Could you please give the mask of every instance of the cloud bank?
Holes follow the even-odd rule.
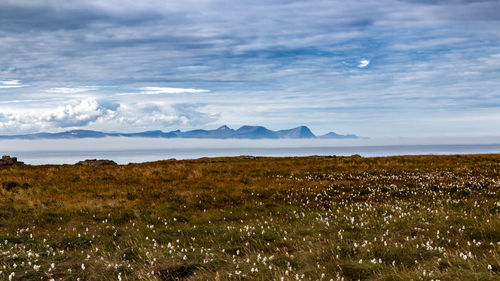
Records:
[[[0,115],[0,131],[13,134],[19,132],[57,131],[70,129],[91,128],[111,131],[117,127],[122,132],[134,132],[142,130],[150,130],[175,126],[194,126],[203,125],[217,119],[216,115],[199,112],[199,105],[185,104],[171,104],[159,101],[127,101],[119,103],[114,103],[93,97],[80,100],[70,100],[61,105],[54,107],[30,107],[22,109],[5,109]]]
[[[27,131],[37,129],[64,128],[85,126],[94,122],[101,122],[105,120],[114,118],[116,111],[99,104],[96,99],[91,98],[79,101],[74,101],[63,106],[59,106],[53,109],[47,108],[35,109],[29,109],[3,112],[0,116],[0,129],[8,132],[19,130]]]

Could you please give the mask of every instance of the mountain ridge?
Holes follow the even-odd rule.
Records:
[[[274,131],[262,126],[255,126],[245,125],[235,130],[225,125],[216,129],[212,130],[197,129],[188,131],[184,131],[177,130],[166,132],[159,130],[153,130],[134,133],[109,133],[92,130],[74,130],[52,133],[45,132],[29,134],[7,135],[0,135],[0,139],[68,139],[91,138],[118,137],[132,137],[167,138],[186,138],[209,139],[312,139],[316,138],[321,139],[357,139],[361,137],[353,134],[340,135],[334,132],[330,132],[326,134],[317,136],[306,126],[301,126],[289,129]]]

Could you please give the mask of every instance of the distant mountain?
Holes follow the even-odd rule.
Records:
[[[233,138],[252,139],[277,139],[279,138],[276,132],[270,130],[264,127],[260,126],[243,126],[236,130],[235,132],[232,136]]]
[[[110,136],[114,136],[131,137],[140,137],[161,138],[173,138],[177,137],[177,133],[175,131],[173,132],[163,132],[159,130],[155,130],[153,131],[148,131],[136,133],[114,133],[116,134],[110,133],[106,135]]]
[[[279,137],[280,138],[292,138],[296,139],[305,138],[316,138],[316,136],[312,133],[308,127],[304,126],[301,126],[296,128],[285,130],[281,130],[276,132],[276,133]]]
[[[327,139],[356,139],[361,138],[356,135],[352,134],[343,135],[339,134],[338,134],[334,132],[330,132],[324,135],[318,136],[318,138]]]
[[[228,127],[224,125],[220,127],[215,130],[203,130],[199,129],[185,132],[177,131],[176,136],[182,138],[207,138],[224,139],[229,138],[234,134],[235,130]]]
[[[352,134],[344,135],[337,134],[333,132],[320,136],[315,136],[308,127],[302,126],[286,130],[273,131],[261,126],[251,126],[245,125],[236,130],[224,125],[214,130],[208,130],[198,129],[184,132],[177,130],[169,132],[165,132],[158,130],[133,133],[108,133],[90,130],[76,130],[54,133],[41,133],[18,135],[0,135],[0,139],[68,139],[91,138],[116,137],[136,137],[159,138],[188,138],[211,139],[310,139],[314,138],[333,139],[355,139],[360,137]]]
[[[101,132],[97,131],[85,130],[72,130],[68,131],[56,133],[38,133],[32,134],[20,135],[0,136],[0,138],[5,139],[60,139],[81,138],[100,138],[112,135]]]

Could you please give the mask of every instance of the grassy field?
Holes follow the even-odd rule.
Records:
[[[500,155],[473,155],[469,156],[420,156],[373,158],[349,157],[258,158],[252,157],[219,158],[94,167],[69,165],[0,167],[0,280],[380,280],[500,280]]]

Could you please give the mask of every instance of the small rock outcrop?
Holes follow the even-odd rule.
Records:
[[[4,155],[0,160],[0,166],[11,166],[20,165],[24,165],[24,162],[17,161],[17,157],[12,157]]]
[[[117,163],[111,160],[99,159],[101,160],[93,159],[86,159],[88,160],[80,161],[75,165],[95,166],[110,165],[117,165]]]

